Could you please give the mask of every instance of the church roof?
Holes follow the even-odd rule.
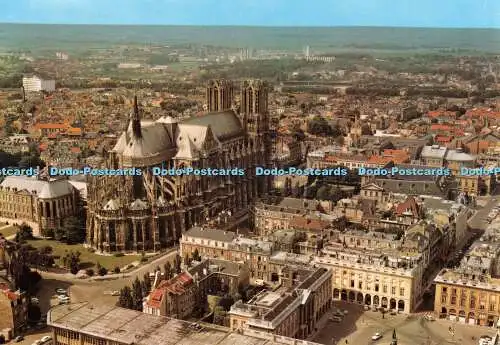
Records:
[[[142,137],[139,138],[134,136],[132,132],[132,125],[130,124],[126,132],[122,134],[114,148],[113,151],[123,154],[125,156],[135,158],[161,155],[164,151],[174,147],[173,141],[168,132],[166,127],[161,123],[155,123],[144,121],[141,124]]]
[[[49,199],[69,195],[73,192],[73,186],[65,179],[42,180],[35,177],[19,176],[7,176],[0,185],[3,187],[15,188],[19,191],[25,190],[30,193],[35,192],[39,199]]]
[[[175,158],[186,159],[195,159],[199,157],[198,154],[197,150],[193,142],[190,137],[184,137],[186,138],[179,137],[177,141],[177,144],[179,149],[175,157]]]
[[[115,199],[110,199],[106,204],[104,207],[104,210],[108,210],[113,211],[119,210],[120,206],[118,201]]]
[[[197,117],[193,117],[182,122],[182,125],[195,125],[199,126],[206,127],[210,126],[215,136],[220,140],[227,138],[234,137],[243,134],[243,129],[239,120],[235,112],[231,111],[224,111],[222,112],[213,112]]]
[[[132,210],[144,210],[148,209],[148,207],[147,203],[139,199],[136,199],[135,201],[131,203],[130,208]]]

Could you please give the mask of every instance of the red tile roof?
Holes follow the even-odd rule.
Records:
[[[188,286],[193,283],[193,278],[186,272],[184,272],[179,274],[170,280],[161,282],[151,293],[147,303],[149,307],[155,308],[159,308],[165,294],[170,293],[179,295],[183,294]]]

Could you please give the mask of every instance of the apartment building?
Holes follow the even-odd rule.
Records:
[[[39,92],[43,91],[48,92],[52,92],[56,90],[55,80],[49,79],[43,79],[42,77],[34,75],[27,75],[23,77],[22,83],[25,92]]]
[[[245,304],[240,300],[232,306],[230,312],[230,327],[234,330],[250,329],[295,338],[304,339],[314,331],[316,323],[330,308],[332,300],[331,271],[324,268],[311,269],[300,266],[293,266],[289,265],[281,268],[277,284],[281,287],[273,291],[263,291]]]
[[[273,252],[273,242],[256,240],[239,236],[235,233],[216,229],[197,227],[193,227],[182,235],[180,242],[180,253],[182,257],[189,256],[196,250],[204,258],[217,258],[237,262],[247,262],[250,272],[250,278],[255,279],[266,280],[269,275],[269,270],[268,261]]]
[[[206,259],[172,278],[161,282],[156,278],[151,292],[143,304],[143,312],[152,315],[174,317],[180,319],[188,318],[198,308],[203,309],[206,304],[206,298],[209,294],[226,293],[234,295],[239,291],[240,286],[247,286],[249,283],[249,271],[246,265],[223,260],[210,259]]]

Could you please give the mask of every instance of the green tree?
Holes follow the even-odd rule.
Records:
[[[164,274],[165,280],[167,280],[171,279],[173,274],[172,267],[170,262],[166,262],[164,265]]]
[[[174,263],[175,273],[178,274],[182,272],[182,260],[180,255],[178,254],[177,254],[174,260]]]
[[[38,305],[30,304],[28,307],[28,317],[29,321],[36,322],[38,322],[41,318],[41,311],[39,306]]]
[[[326,185],[324,185],[320,187],[316,193],[316,198],[319,200],[328,200],[330,197],[330,188]]]
[[[78,251],[68,251],[70,252],[66,252],[65,256],[63,258],[63,265],[68,269],[69,269],[72,274],[77,274],[80,268],[80,259],[81,253]]]
[[[142,311],[143,305],[142,306],[144,296],[142,284],[137,276],[132,285],[133,308],[134,309],[140,311]]]
[[[85,233],[82,226],[81,222],[78,218],[74,217],[66,217],[63,222],[63,227],[67,243],[71,244],[78,243],[82,243],[85,238]]]
[[[136,309],[134,307],[134,301],[131,288],[128,286],[124,286],[120,291],[120,296],[118,302],[118,306],[122,308],[132,309]]]
[[[333,134],[332,133],[332,129],[326,120],[326,119],[320,116],[316,116],[308,122],[307,127],[307,131],[311,134],[316,135],[320,135],[324,136]]]
[[[19,227],[19,229],[16,234],[16,241],[19,242],[20,242],[33,239],[33,231],[31,227],[25,223],[22,223]]]
[[[213,322],[214,324],[224,326],[227,313],[223,306],[216,306],[214,310]]]
[[[192,254],[192,259],[195,261],[200,261],[202,260],[200,255],[198,249],[195,249],[193,253]]]
[[[152,287],[152,283],[148,273],[145,273],[143,279],[144,277],[144,294],[149,294],[149,291],[150,293]]]

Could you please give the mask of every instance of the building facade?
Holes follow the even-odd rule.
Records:
[[[26,92],[42,92],[40,91],[52,92],[56,90],[55,80],[45,79],[38,76],[24,76],[22,81],[24,90]]]
[[[51,178],[43,178],[39,176],[30,177],[22,176],[7,176],[0,185],[0,221],[6,221],[12,224],[17,224],[26,223],[32,227],[35,235],[45,235],[54,230],[62,226],[65,218],[78,215],[79,209],[79,193],[66,178],[55,179]]]
[[[245,304],[240,300],[232,306],[230,312],[230,327],[234,330],[241,330],[248,329],[301,339],[305,339],[315,330],[316,322],[330,309],[332,301],[331,271],[325,268],[309,269],[287,265],[280,270],[279,283],[282,287],[276,291],[263,291]]]
[[[246,265],[223,260],[206,259],[174,277],[169,280],[159,282],[154,286],[143,307],[144,313],[153,315],[174,317],[180,319],[185,319],[191,316],[197,309],[201,311],[207,306],[207,295],[221,293],[235,295],[240,291],[240,288],[249,284],[249,271]]]
[[[6,330],[10,331],[3,335],[8,339],[12,336],[16,336],[24,329],[27,324],[27,318],[29,301],[26,294],[18,291],[12,291],[11,288],[10,283],[2,278],[0,278],[0,313],[2,316],[0,319],[0,332]]]
[[[201,116],[191,118],[179,122],[169,117],[154,121],[141,121],[139,109],[135,101],[134,111],[127,128],[105,161],[106,167],[114,169],[141,168],[143,174],[139,176],[101,176],[90,179],[88,192],[87,243],[100,251],[110,252],[131,251],[155,251],[172,245],[180,239],[182,233],[193,226],[217,217],[224,211],[235,215],[246,211],[255,198],[265,195],[271,184],[269,177],[255,177],[255,166],[269,166],[270,152],[268,102],[268,85],[259,81],[245,81],[241,88],[240,114],[226,108],[231,102],[232,84],[228,82],[209,83],[207,94],[210,98],[207,103],[213,111]],[[215,176],[202,175],[158,176],[152,173],[152,168],[175,169],[206,169],[243,170],[243,175],[238,172]]]
[[[274,243],[267,241],[263,241],[246,238],[236,235],[235,233],[221,230],[198,227],[194,227],[183,234],[180,240],[180,253],[182,257],[190,256],[197,250],[199,254],[202,258],[215,258],[237,262],[244,262],[248,265],[250,272],[250,278],[256,280],[268,280],[269,274],[269,259],[273,252]]]

